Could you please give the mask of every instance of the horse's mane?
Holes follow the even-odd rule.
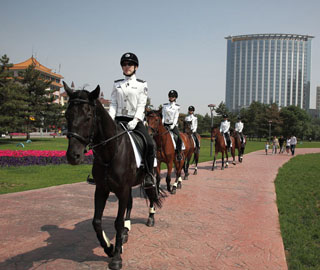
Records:
[[[162,110],[160,109],[158,110],[146,110],[146,116],[150,116],[151,114],[155,114],[160,116],[162,119]]]

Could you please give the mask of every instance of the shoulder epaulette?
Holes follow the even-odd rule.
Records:
[[[123,79],[118,79],[120,80],[115,80],[114,83],[115,83],[125,80]]]
[[[147,82],[141,79],[136,79],[137,81],[142,83]]]
[[[168,105],[168,103],[164,103],[163,105]]]
[[[177,106],[181,106],[180,105],[176,103],[175,105]]]

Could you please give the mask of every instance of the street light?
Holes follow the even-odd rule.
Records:
[[[271,128],[272,120],[270,120],[268,121],[269,125],[269,139],[268,140],[270,144],[271,138]]]
[[[211,132],[213,128],[213,113],[215,106],[215,104],[209,104],[208,106],[210,110],[211,114]],[[210,156],[212,156],[213,152],[213,143],[211,140],[210,147]]]

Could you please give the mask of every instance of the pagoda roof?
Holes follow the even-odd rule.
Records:
[[[31,65],[35,66],[35,69],[41,72],[47,73],[48,74],[54,77],[58,78],[62,78],[64,77],[59,74],[52,72],[52,69],[50,69],[46,67],[41,64],[32,56],[32,57],[23,62],[15,64],[9,69],[12,70],[22,70],[26,69]]]

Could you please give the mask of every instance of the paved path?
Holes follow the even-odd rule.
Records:
[[[190,176],[188,181],[184,181],[182,189],[175,195],[171,195],[167,198],[163,208],[157,211],[155,228],[145,226],[148,211],[144,199],[138,198],[140,193],[136,189],[132,217],[132,229],[129,235],[129,242],[124,246],[123,269],[130,270],[180,270],[247,269],[258,270],[267,269],[274,270],[287,268],[282,240],[280,234],[274,182],[278,169],[292,157],[285,155],[265,155],[262,150],[245,155],[243,164],[231,165],[228,169],[211,172],[211,162],[200,163],[198,176]],[[75,269],[107,269],[108,260],[99,245],[91,224],[93,212],[93,197],[94,187],[83,183],[79,183],[0,196],[0,270],[22,269],[52,270]],[[114,241],[113,221],[116,214],[116,197],[110,196],[104,216],[104,227],[107,234]],[[296,149],[297,154],[320,152],[320,149]]]

